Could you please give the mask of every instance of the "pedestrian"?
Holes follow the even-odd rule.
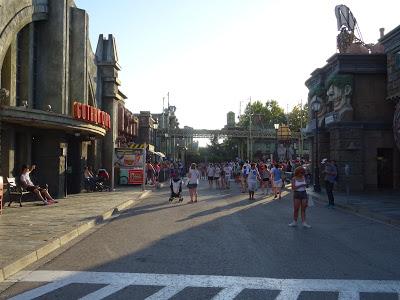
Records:
[[[254,195],[255,191],[257,187],[257,180],[260,180],[261,178],[255,163],[251,163],[247,178],[248,189],[249,195],[249,200],[255,200]]]
[[[272,184],[273,185],[274,199],[276,199],[278,194],[279,194],[279,199],[281,199],[282,178],[282,172],[280,168],[278,163],[277,162],[271,170]]]
[[[225,176],[225,188],[229,189],[230,187],[230,181],[232,172],[232,168],[229,163],[226,163],[224,168]]]
[[[190,199],[189,203],[194,203],[198,201],[197,187],[199,183],[200,173],[197,169],[197,167],[195,163],[192,163],[189,170],[188,175],[188,183],[187,187],[189,188],[189,192],[191,200]]]
[[[267,164],[264,164],[264,165],[261,172],[262,181],[261,184],[261,188],[263,195],[269,195],[270,177],[271,176],[270,171],[268,168]],[[265,189],[266,187],[266,191]]]
[[[216,188],[220,189],[220,183],[221,169],[219,164],[217,164],[219,163],[215,164],[214,175],[214,181],[216,185]]]
[[[241,192],[244,193],[246,192],[247,188],[247,178],[249,170],[249,167],[248,169],[247,164],[245,164],[242,166],[241,175]]]
[[[215,171],[213,164],[209,164],[207,168],[207,173],[209,185],[209,188],[212,189],[213,185],[213,183]]]
[[[321,163],[324,167],[323,173],[324,175],[325,186],[329,202],[327,206],[329,208],[334,208],[334,202],[333,189],[337,175],[337,169],[332,160],[327,160],[329,159],[325,158],[321,161]]]
[[[295,169],[293,178],[292,179],[291,184],[293,192],[293,209],[294,207],[293,216],[293,221],[288,225],[292,227],[297,226],[297,221],[299,212],[299,208],[301,210],[301,214],[302,226],[306,228],[312,228],[306,221],[306,209],[308,205],[308,199],[306,189],[307,185],[305,175],[305,169],[300,166]]]

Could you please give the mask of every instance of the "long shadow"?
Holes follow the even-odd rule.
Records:
[[[247,198],[246,200],[242,200],[238,202],[236,202],[223,206],[218,206],[214,208],[196,213],[189,216],[183,219],[178,220],[175,222],[183,222],[192,219],[209,215],[229,210],[235,208],[243,206],[246,206],[252,203]]]
[[[299,228],[288,228],[287,223],[291,214],[290,194],[279,201],[273,201],[264,206],[265,201],[252,202],[243,200],[225,206],[191,214],[185,219],[189,221],[185,227],[183,220],[177,225],[176,220],[157,214],[147,219],[131,217],[141,213],[133,211],[118,218],[108,226],[103,227],[81,242],[63,253],[62,258],[56,259],[42,268],[50,270],[61,270],[67,261],[73,271],[80,270],[99,272],[111,272],[165,274],[213,275],[281,278],[400,280],[400,261],[397,256],[400,245],[400,232],[396,229],[347,214],[317,207],[312,214],[311,223],[316,225],[310,230]],[[229,214],[225,214],[210,220],[203,217],[233,208],[237,208]],[[132,298],[125,289],[115,294],[115,296]],[[185,290],[180,293],[180,299],[188,299]]]

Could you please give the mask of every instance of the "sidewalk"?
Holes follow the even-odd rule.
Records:
[[[351,194],[348,196],[344,193],[334,192],[335,206],[357,213],[361,215],[375,219],[393,225],[400,226],[400,191],[371,192],[367,193]],[[311,188],[306,191],[312,196],[318,200],[328,203],[328,199],[325,190],[320,193],[316,193]]]
[[[104,220],[108,219],[115,213],[135,204],[138,200],[147,195],[150,191],[142,191],[139,187],[122,188],[114,192],[107,192],[85,193],[69,196],[65,199],[61,199],[58,204],[44,206],[37,202],[26,202],[21,209],[18,204],[13,203],[10,207],[5,207],[0,218],[0,282],[22,269],[77,237]]]

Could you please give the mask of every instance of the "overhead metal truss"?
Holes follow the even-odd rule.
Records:
[[[163,137],[188,138],[211,138],[215,137],[224,138],[242,138],[263,139],[269,139],[276,140],[277,134],[274,129],[256,130],[252,130],[250,133],[250,130],[238,129],[223,129],[219,130],[199,129],[157,129],[157,135]],[[295,139],[300,137],[300,133],[296,133],[292,132],[290,138]]]

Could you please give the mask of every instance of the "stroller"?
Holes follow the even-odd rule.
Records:
[[[109,185],[108,185],[110,177],[106,169],[100,169],[98,170],[97,179],[95,185],[95,191],[101,191],[99,192],[106,191],[110,191],[111,189]]]
[[[182,181],[181,177],[177,176],[176,176],[170,180],[170,183],[171,195],[169,199],[169,202],[171,202],[175,199],[173,198],[179,198],[179,202],[183,202],[183,198],[181,194],[182,192]]]

